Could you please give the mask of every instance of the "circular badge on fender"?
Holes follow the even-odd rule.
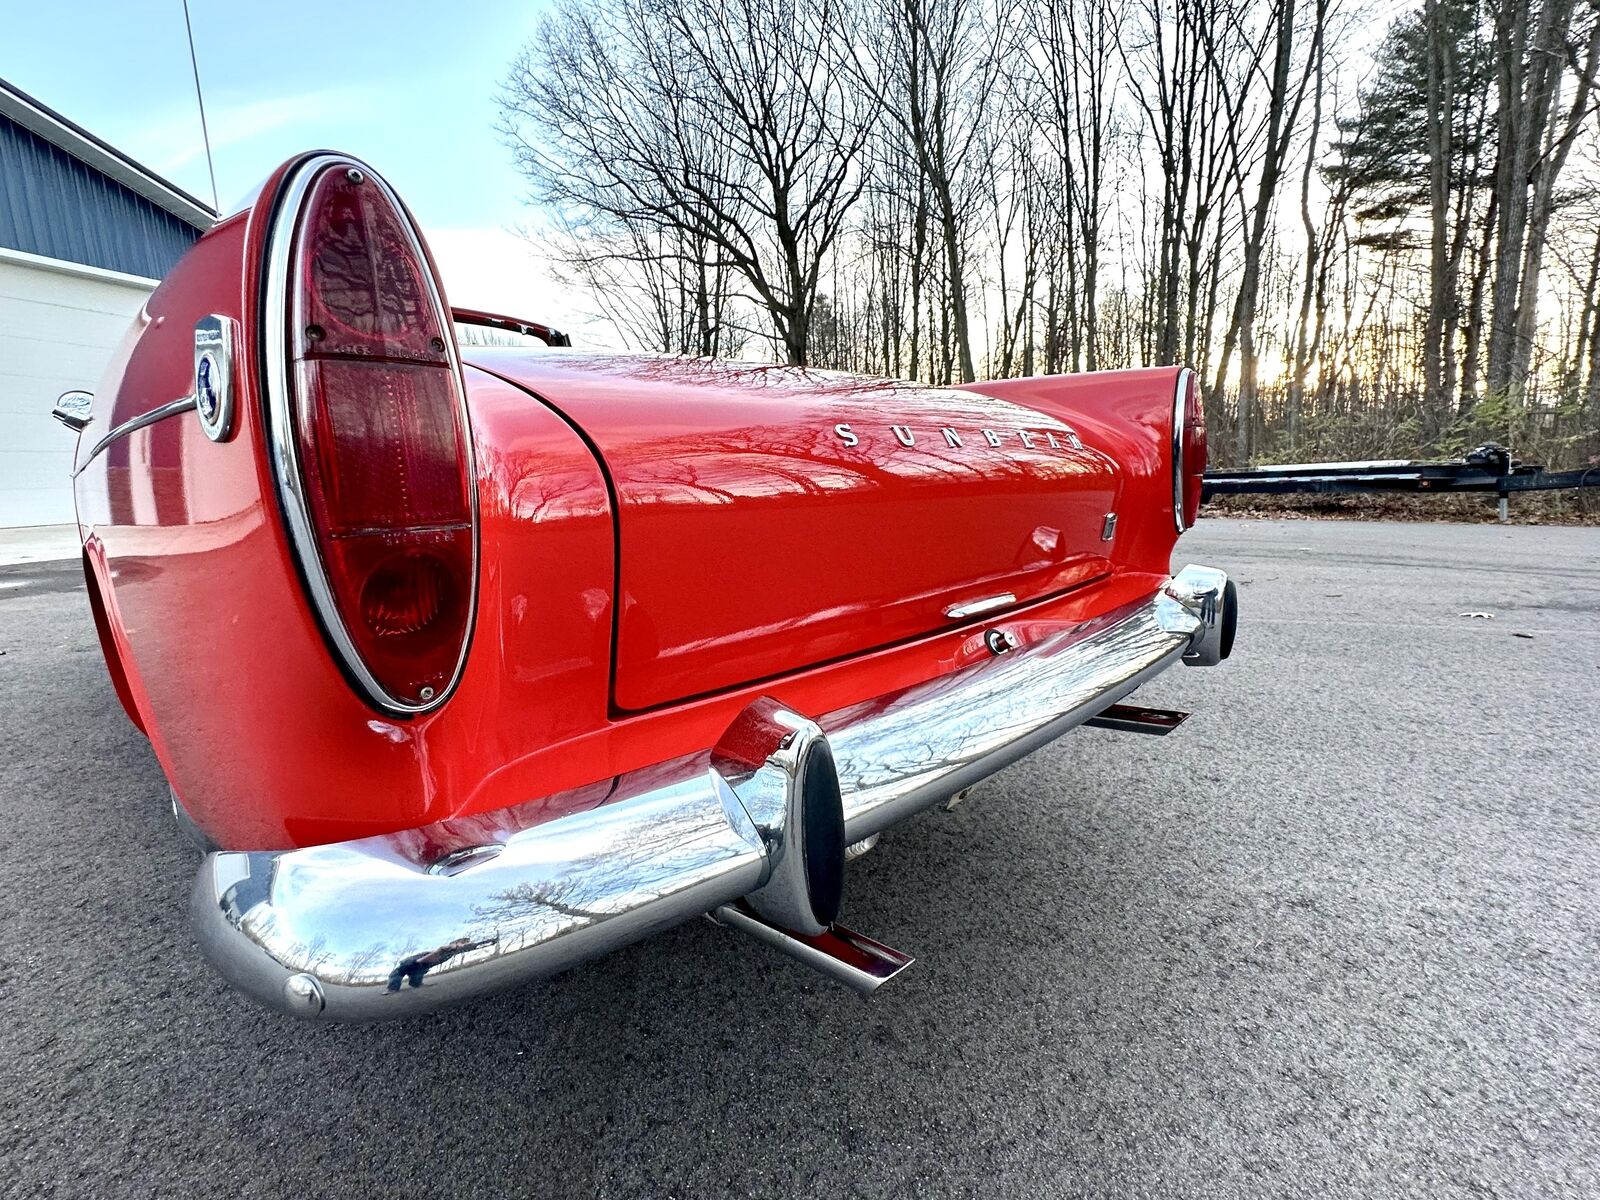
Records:
[[[234,322],[226,317],[211,314],[196,323],[194,337],[194,394],[196,410],[202,428],[212,441],[221,441],[230,436],[234,409],[233,377]]]

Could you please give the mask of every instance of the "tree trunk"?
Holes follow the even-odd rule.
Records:
[[[1290,85],[1296,0],[1283,0],[1278,15],[1277,50],[1270,96],[1267,141],[1249,233],[1244,246],[1244,263],[1234,317],[1240,366],[1235,435],[1235,452],[1240,465],[1248,463],[1252,452],[1257,392],[1257,362],[1255,342],[1255,321],[1260,279],[1260,267],[1273,199],[1281,174],[1287,143],[1285,120]],[[1225,349],[1222,370],[1227,368],[1227,353]]]
[[[1519,395],[1529,376],[1537,332],[1538,300],[1543,258],[1550,220],[1555,208],[1555,184],[1583,122],[1595,84],[1597,57],[1600,53],[1600,20],[1595,23],[1584,58],[1580,62],[1575,90],[1565,123],[1559,126],[1554,123],[1566,58],[1566,42],[1571,16],[1571,0],[1545,0],[1551,14],[1550,21],[1541,21],[1541,34],[1533,46],[1538,67],[1533,72],[1530,131],[1537,130],[1527,234],[1512,337],[1510,370],[1513,394]]]
[[[951,329],[960,372],[960,383],[973,382],[977,378],[972,354],[964,270],[965,266],[961,232],[952,194],[946,179],[936,179],[936,194],[940,207],[940,224],[949,283],[949,300]]]
[[[1445,374],[1445,338],[1447,318],[1453,308],[1450,266],[1450,222],[1449,193],[1452,153],[1451,143],[1453,104],[1451,45],[1443,23],[1441,0],[1426,0],[1425,9],[1426,65],[1426,113],[1430,210],[1430,284],[1423,347],[1425,427],[1432,435],[1449,403]]]
[[[1530,133],[1526,89],[1529,0],[1496,0],[1494,50],[1498,105],[1496,124],[1498,153],[1494,179],[1494,197],[1498,214],[1491,305],[1487,382],[1491,394],[1508,397],[1513,390],[1514,344],[1516,333],[1516,306],[1522,267],[1528,203],[1528,181],[1537,134]],[[1541,13],[1541,27],[1564,0],[1545,0]]]

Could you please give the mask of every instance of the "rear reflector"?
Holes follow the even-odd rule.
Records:
[[[464,392],[445,300],[419,234],[391,189],[365,166],[337,155],[311,157],[288,175],[272,233],[264,324],[268,338],[282,337],[280,356],[268,345],[266,366],[269,425],[285,515],[318,618],[347,672],[373,704],[393,712],[423,712],[445,699],[464,662],[475,599],[476,541],[475,481]]]

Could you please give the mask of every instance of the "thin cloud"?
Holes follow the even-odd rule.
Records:
[[[346,89],[327,89],[239,103],[208,103],[206,115],[214,154],[294,125],[326,123],[327,112],[336,111],[348,118],[365,104],[360,96]],[[175,109],[153,119],[145,119],[113,142],[126,147],[160,174],[172,175],[204,157],[204,148],[198,111],[193,105]]]

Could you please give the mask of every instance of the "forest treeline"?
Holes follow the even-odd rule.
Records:
[[[515,57],[502,88],[503,132],[530,184],[547,253],[626,344],[654,351],[754,357],[948,383],[1000,376],[1187,362],[1202,374],[1216,463],[1437,455],[1491,439],[1558,466],[1600,461],[1600,10],[1596,0],[1423,0],[1420,6],[1363,6],[1344,0],[566,0]]]

